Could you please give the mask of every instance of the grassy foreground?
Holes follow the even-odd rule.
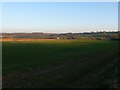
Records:
[[[3,72],[3,88],[9,87],[30,88],[53,88],[57,87],[58,88],[62,87],[73,88],[82,88],[86,87],[90,88],[95,87],[95,88],[100,87],[118,87],[112,84],[114,82],[117,75],[116,67],[118,59],[119,59],[118,54],[118,41],[113,41],[81,40],[39,40],[37,41],[3,41],[2,44],[2,52]]]

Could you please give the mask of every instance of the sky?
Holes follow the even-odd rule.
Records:
[[[113,31],[118,29],[118,3],[116,2],[2,2],[2,9],[0,9],[2,14],[2,24],[0,27],[2,26],[2,32],[36,32],[55,33],[76,32],[82,32],[101,31]]]

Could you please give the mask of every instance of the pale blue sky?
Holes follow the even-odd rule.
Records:
[[[118,3],[116,2],[4,2],[2,4],[3,26],[3,32],[46,32],[56,33],[65,32],[77,32],[96,31],[104,30],[108,31],[113,30],[117,30],[118,26]]]

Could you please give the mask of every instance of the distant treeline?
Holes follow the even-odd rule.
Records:
[[[107,32],[103,31],[105,32],[91,32],[77,33],[59,33],[61,34],[55,33],[40,33],[42,32],[34,33],[0,33],[0,37],[3,38],[7,38],[20,39],[18,38],[22,39],[26,39],[24,38],[31,39],[86,39],[101,40],[120,40],[119,34],[120,36],[120,31],[116,32]]]

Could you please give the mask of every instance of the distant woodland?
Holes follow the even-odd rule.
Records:
[[[0,38],[4,38],[2,39],[6,38],[19,39],[84,39],[82,40],[87,39],[88,39],[92,40],[90,39],[95,40],[120,40],[120,31],[116,32],[108,32],[102,31],[104,32],[91,32],[77,33],[58,33],[60,34],[56,33],[45,33],[41,32],[27,33],[0,33]]]

